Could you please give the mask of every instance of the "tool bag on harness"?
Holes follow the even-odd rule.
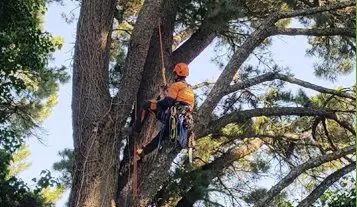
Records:
[[[188,106],[184,105],[176,105],[172,107],[171,107],[170,111],[169,128],[169,137],[171,141],[176,142],[183,148],[194,148],[195,143],[194,139],[193,126],[193,119]]]

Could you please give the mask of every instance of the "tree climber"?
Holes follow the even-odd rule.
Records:
[[[180,135],[181,137],[183,129],[187,138],[186,143],[179,143],[182,145],[190,145],[189,139],[193,140],[193,131],[192,133],[193,122],[191,114],[194,106],[194,94],[192,88],[187,84],[185,79],[189,74],[189,69],[187,64],[183,63],[179,63],[175,65],[173,72],[175,73],[175,82],[168,88],[162,88],[163,92],[167,90],[165,96],[162,100],[158,101],[151,100],[146,102],[143,107],[142,115],[140,120],[136,120],[134,127],[134,131],[140,132],[142,125],[145,120],[148,113],[153,112],[156,114],[157,119],[163,123],[164,125],[160,132],[149,144],[137,150],[137,154],[141,157],[151,152],[157,148],[162,140],[169,137],[170,129],[171,131],[174,124],[170,120],[174,115],[181,118],[183,128]]]

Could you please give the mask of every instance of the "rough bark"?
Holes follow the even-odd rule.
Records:
[[[143,74],[143,79],[141,80],[139,89],[137,94],[136,101],[137,112],[140,112],[143,103],[150,99],[156,99],[159,91],[159,86],[163,84],[161,63],[160,44],[158,29],[159,24],[157,24],[152,31],[152,36],[150,41],[150,45],[148,53],[145,59]],[[129,174],[129,161],[133,156],[134,145],[142,143],[144,139],[148,137],[148,131],[149,120],[143,127],[143,132],[139,134],[133,134],[130,138],[129,143],[124,152],[124,158],[121,164],[119,184],[118,204],[124,205],[125,201],[128,202],[127,197],[132,194],[131,190],[132,178]],[[171,47],[172,43],[172,36],[174,29],[174,24],[177,5],[175,1],[171,0],[163,3],[160,16],[161,31],[162,35],[165,68],[171,68],[171,59],[172,51]],[[140,189],[138,189],[139,194],[138,198],[143,199],[138,203],[144,203],[150,198],[146,198],[140,193],[143,192],[148,191],[148,189]],[[168,82],[172,82],[172,76],[169,72],[166,76]],[[139,183],[144,179],[147,181],[143,175],[139,171]],[[144,169],[149,166],[140,166],[138,170]],[[130,169],[134,169],[131,164]],[[157,122],[155,118],[153,122]],[[130,206],[132,204],[126,203]],[[136,115],[140,117],[140,114]],[[131,153],[129,157],[129,152]]]
[[[187,63],[188,64],[194,60],[209,44],[213,41],[216,36],[216,31],[212,31],[208,26],[204,25],[199,29],[199,30],[192,34],[190,38],[173,52],[173,64],[181,62]]]
[[[136,93],[139,87],[144,61],[137,57],[146,57],[152,32],[148,33],[157,23],[160,5],[160,1],[146,1],[137,19],[136,26],[133,31],[126,63],[127,72],[114,102],[110,98],[108,87],[108,77],[109,55],[113,20],[116,1],[84,0],[82,4],[77,31],[77,38],[75,47],[72,103],[73,111],[75,170],[70,198],[70,206],[109,206],[116,196],[118,175],[119,156],[120,130],[124,125],[130,111],[134,98],[131,93]]]
[[[81,7],[80,16],[77,27],[77,41],[75,47],[73,74],[73,86],[72,109],[73,124],[75,171],[72,183],[72,187],[69,200],[69,206],[109,206],[112,198],[113,200],[116,189],[115,181],[117,172],[115,166],[117,150],[111,139],[112,139],[114,134],[112,132],[113,122],[108,118],[111,111],[111,105],[108,87],[108,65],[109,61],[108,57],[111,38],[110,39],[115,3],[117,1],[111,0],[103,2],[98,0],[84,0]]]
[[[324,193],[331,185],[337,181],[342,177],[352,171],[355,170],[356,164],[355,162],[352,163],[336,171],[325,178],[312,192],[297,205],[297,207],[307,207],[312,206],[312,205],[320,196],[324,194]]]
[[[266,206],[271,202],[274,197],[278,195],[281,191],[293,182],[296,178],[307,170],[319,166],[324,163],[335,160],[347,155],[352,154],[355,150],[355,146],[351,146],[343,149],[339,151],[325,155],[319,156],[308,161],[296,167],[289,172],[289,174],[282,179],[267,192],[266,196],[261,199],[255,203],[254,207],[262,207]]]

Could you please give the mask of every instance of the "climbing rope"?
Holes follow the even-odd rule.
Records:
[[[136,197],[138,192],[137,187],[138,189],[138,177],[137,172],[138,168],[137,164],[138,158],[137,152],[138,148],[138,146],[133,140],[134,145],[134,149],[133,166],[133,180],[132,184],[133,190],[133,196]],[[161,31],[161,27],[160,22],[158,26],[159,38],[160,46],[161,66],[161,70],[162,74],[163,84],[165,86],[167,85],[165,71],[164,57],[163,50],[163,44]],[[153,128],[155,117],[152,113],[151,111],[150,113],[149,128],[144,140],[143,145],[144,146],[145,146],[151,141],[150,138],[152,135],[154,129]],[[135,120],[137,120],[137,104],[136,99],[134,103],[135,111]]]
[[[158,26],[159,32],[159,36],[160,48],[161,64],[162,75],[164,87],[165,86],[167,85],[165,73],[164,57],[163,50],[163,45],[161,31],[161,27],[160,22]]]

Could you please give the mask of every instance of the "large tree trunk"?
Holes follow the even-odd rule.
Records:
[[[84,0],[81,7],[80,16],[78,23],[75,50],[73,74],[73,98],[72,98],[75,164],[73,182],[69,202],[69,206],[109,206],[111,199],[114,199],[116,188],[115,182],[116,178],[118,157],[118,149],[117,145],[113,145],[114,134],[113,125],[109,118],[111,108],[111,104],[108,86],[108,59],[112,22],[116,0],[103,1],[97,0]]]
[[[110,48],[112,26],[116,1],[83,0],[81,8],[80,17],[78,23],[74,60],[73,93],[72,103],[73,113],[74,147],[75,165],[73,181],[70,197],[70,206],[110,206],[112,201],[116,199],[118,182],[119,152],[122,135],[121,130],[125,124],[135,98],[132,94],[136,94],[138,91],[153,29],[158,24],[158,16],[162,1],[147,0],[142,7],[133,30],[125,66],[127,69],[117,95],[112,100],[109,95],[108,82],[109,52]]]

